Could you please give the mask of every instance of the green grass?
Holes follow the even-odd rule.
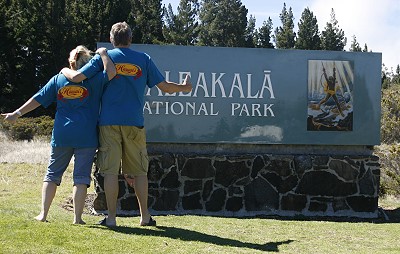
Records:
[[[259,253],[267,251],[285,253],[400,253],[400,225],[396,222],[380,220],[374,222],[358,220],[338,221],[319,219],[267,217],[265,218],[228,218],[205,216],[155,216],[158,227],[138,227],[139,217],[119,217],[117,228],[108,228],[96,225],[100,217],[87,214],[83,216],[88,225],[72,225],[73,213],[61,207],[71,195],[72,187],[69,169],[57,193],[48,217],[49,223],[36,222],[33,218],[39,213],[42,179],[46,166],[38,164],[23,164],[1,163],[0,171],[0,253]],[[398,198],[386,201],[395,211],[400,205]]]

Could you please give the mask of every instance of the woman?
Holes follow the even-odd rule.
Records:
[[[13,123],[21,116],[33,110],[41,105],[47,107],[54,102],[58,105],[55,117],[51,141],[51,154],[46,174],[43,181],[41,213],[34,218],[39,221],[46,222],[49,209],[56,192],[57,187],[61,182],[63,175],[73,155],[75,159],[74,163],[73,182],[74,224],[86,224],[82,219],[83,210],[88,187],[90,186],[92,165],[95,153],[98,146],[98,141],[97,124],[102,93],[105,86],[116,74],[116,70],[114,65],[110,59],[105,48],[101,48],[96,51],[100,56],[103,62],[104,70],[91,78],[80,83],[75,83],[68,81],[64,75],[60,73],[52,77],[44,87],[18,109],[11,113],[2,114],[8,122]],[[76,70],[80,68],[84,65],[92,58],[91,53],[85,46],[78,46],[70,52],[69,59],[70,68]]]

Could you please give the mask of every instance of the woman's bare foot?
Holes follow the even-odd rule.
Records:
[[[45,222],[49,222],[45,219],[47,218],[41,213],[37,216],[33,218],[36,219],[38,221]]]

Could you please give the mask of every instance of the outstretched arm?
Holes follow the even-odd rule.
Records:
[[[19,108],[13,112],[12,113],[8,113],[0,114],[6,118],[3,119],[11,123],[15,123],[18,117],[19,117],[35,109],[41,105],[41,104],[34,99],[32,97]]]
[[[189,75],[186,75],[184,82],[182,84],[178,84],[174,82],[166,81],[160,82],[157,86],[161,91],[172,94],[172,93],[179,92],[190,92],[192,89],[192,84],[191,84]]]

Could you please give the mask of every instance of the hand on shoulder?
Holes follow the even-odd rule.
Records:
[[[96,51],[96,53],[101,54],[99,55],[106,54],[107,53],[107,49],[104,47],[100,47],[102,48],[98,48]]]

